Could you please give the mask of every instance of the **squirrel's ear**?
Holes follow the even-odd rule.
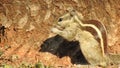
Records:
[[[71,18],[72,17],[76,14],[75,10],[71,10],[70,13]]]

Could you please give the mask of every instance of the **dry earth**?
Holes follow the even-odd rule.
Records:
[[[34,63],[40,62],[44,63],[46,65],[51,65],[56,67],[61,66],[63,66],[63,68],[70,68],[71,66],[76,67],[75,63],[76,64],[83,63],[81,64],[86,63],[86,61],[82,55],[79,48],[78,42],[69,42],[61,37],[59,36],[55,36],[55,35],[51,33],[50,29],[59,16],[60,16],[67,12],[67,9],[71,8],[71,7],[78,11],[82,13],[85,19],[86,20],[95,19],[93,20],[98,20],[101,22],[103,22],[107,29],[108,33],[108,53],[115,54],[120,54],[120,5],[120,0],[107,0],[103,1],[97,0],[90,1],[80,0],[0,0],[0,24],[2,24],[0,27],[0,54],[1,52],[0,60],[0,64],[8,64],[12,65],[16,67],[23,63],[32,64],[36,64]],[[91,67],[88,66],[88,68],[92,68],[95,66]],[[114,68],[112,66],[108,68]],[[5,26],[5,30],[4,28],[3,26]]]

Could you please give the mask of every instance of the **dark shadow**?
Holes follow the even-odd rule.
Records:
[[[80,49],[79,42],[77,41],[72,41],[70,42],[66,40],[62,37],[58,35],[54,36],[56,37],[52,37],[44,41],[44,42],[41,46],[40,52],[49,52],[55,55],[56,55],[61,58],[61,57],[68,56],[71,58],[71,62],[74,64],[88,64],[88,63],[82,53]]]

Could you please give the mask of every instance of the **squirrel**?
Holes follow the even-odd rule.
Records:
[[[98,65],[104,67],[110,64],[114,64],[112,63],[118,64],[119,62],[120,61],[115,61],[117,60],[113,58],[118,58],[118,60],[120,56],[118,55],[111,55],[107,54],[107,31],[103,23],[100,22],[96,20],[92,20],[84,21],[83,18],[82,14],[81,14],[74,10],[73,10],[71,11],[70,11],[59,18],[55,27],[51,29],[52,32],[61,36],[67,40],[70,41],[79,41],[80,47],[81,50],[87,61],[92,65]]]

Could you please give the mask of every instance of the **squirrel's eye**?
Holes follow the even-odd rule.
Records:
[[[63,19],[64,18],[59,18],[58,22],[61,22]]]

